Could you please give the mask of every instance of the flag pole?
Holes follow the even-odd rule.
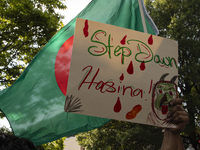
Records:
[[[138,2],[140,10],[142,21],[144,32],[145,33],[147,33],[147,29],[145,20],[144,15],[143,7],[142,6],[142,2],[141,1],[143,0],[138,0]]]

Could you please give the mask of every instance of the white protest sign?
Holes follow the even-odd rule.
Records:
[[[177,97],[177,81],[176,77],[178,74],[178,43],[172,40],[128,29],[82,19],[77,19],[76,24],[73,47],[70,70],[67,90],[67,94],[65,106],[65,111],[81,114],[126,121],[165,127],[173,127],[173,125],[166,123],[167,112],[171,109],[169,102]]]

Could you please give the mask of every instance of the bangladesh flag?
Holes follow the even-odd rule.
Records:
[[[67,88],[68,77],[70,66],[74,31],[75,27],[76,18],[81,18],[108,24],[110,24],[139,31],[143,32],[143,26],[139,7],[138,0],[93,0],[83,11],[68,24],[59,31],[41,50],[35,57],[15,83],[10,87],[0,93],[0,108],[6,116],[10,123],[12,130],[16,136],[30,139],[35,145],[39,145],[61,138],[61,137],[74,135],[81,132],[88,131],[101,126],[108,122],[109,119],[100,118],[69,113],[64,112],[65,97]],[[147,14],[143,3],[141,0],[148,33],[154,35],[158,33],[157,29],[150,17]]]

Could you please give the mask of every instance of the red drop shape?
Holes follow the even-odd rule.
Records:
[[[119,79],[122,81],[124,80],[124,75],[123,72]]]
[[[84,36],[87,37],[89,34],[88,30],[89,26],[88,24],[88,20],[85,20],[85,27],[83,29]]]
[[[128,69],[127,67],[127,71],[129,74],[133,74],[134,70],[132,60],[129,64]]]
[[[126,41],[126,39],[127,35],[125,35],[121,41],[120,43],[123,45],[125,45]]]
[[[148,44],[151,45],[153,44],[153,39],[152,35],[151,35],[148,40]]]
[[[140,65],[140,67],[141,71],[145,70],[146,66],[145,67],[145,62],[143,61]]]
[[[114,107],[114,112],[118,113],[119,112],[121,111],[121,103],[119,97],[118,97],[117,101]]]

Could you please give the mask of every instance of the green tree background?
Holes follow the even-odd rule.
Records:
[[[63,25],[60,20],[64,17],[54,11],[57,9],[64,9],[67,7],[62,4],[61,0],[1,0],[0,7],[0,68],[0,85],[9,86],[17,79],[22,72],[25,67],[33,58],[37,53],[48,41]]]
[[[182,97],[184,100],[183,106],[189,115],[189,122],[187,125],[185,131],[181,135],[186,149],[190,142],[196,150],[200,146],[199,142],[200,136],[200,120],[199,116],[200,104],[200,48],[200,5],[200,1],[194,0],[146,0],[145,2],[147,10],[157,26],[159,30],[159,36],[172,39],[178,41],[179,67],[179,97]],[[108,150],[113,149],[118,150],[142,149],[145,148],[153,150],[153,149],[158,150],[161,146],[163,135],[160,129],[154,127],[136,124],[113,120],[107,124],[100,128],[85,133],[81,133],[76,136],[79,143],[80,144],[88,149],[100,149]]]
[[[24,69],[30,62],[33,58],[39,51],[50,39],[59,30],[64,26],[61,20],[64,17],[54,11],[57,9],[66,9],[66,7],[61,0],[1,0],[0,5],[0,85],[1,89],[5,88],[13,84],[20,75]],[[58,140],[51,142],[45,144],[41,146],[46,150],[59,150],[63,149],[65,137]],[[12,135],[12,131],[3,126],[0,130],[1,132],[5,132]],[[4,117],[4,113],[0,112],[0,119]]]

